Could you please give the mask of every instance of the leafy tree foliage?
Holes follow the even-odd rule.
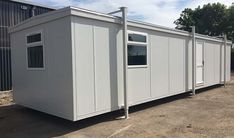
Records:
[[[232,6],[228,9],[228,20],[227,18],[228,23],[226,24],[228,24],[226,28],[226,32],[228,36],[228,38],[232,40],[233,43],[234,41],[234,5]]]
[[[220,36],[224,34],[227,34],[229,39],[233,40],[234,42],[234,6],[228,7],[227,8],[224,4],[218,3],[212,3],[214,4],[209,4],[205,5],[202,7],[198,7],[193,10],[189,8],[184,9],[181,14],[179,19],[178,19],[174,22],[176,25],[176,29],[191,31],[191,26],[195,25],[196,27],[196,32],[199,33],[206,35],[213,36]]]

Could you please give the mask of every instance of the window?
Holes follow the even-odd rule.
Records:
[[[143,66],[147,65],[147,34],[142,33],[134,32],[129,31],[128,36],[128,66]]]
[[[27,43],[30,43],[41,42],[41,33],[36,33],[38,34],[35,34],[27,36]]]
[[[146,65],[147,63],[147,56],[146,52],[147,54],[146,46],[140,46],[128,45],[128,65]]]
[[[137,34],[129,33],[128,37],[128,41],[142,42],[145,42],[146,44],[146,36]]]
[[[44,60],[43,57],[43,46],[35,46],[33,47],[29,47],[27,48],[28,64],[28,68],[42,68],[44,67],[43,60]]]
[[[39,69],[44,68],[44,57],[43,46],[41,34],[43,33],[39,32],[41,33],[36,33],[29,35],[26,36],[27,46],[27,62],[28,68],[33,69]]]

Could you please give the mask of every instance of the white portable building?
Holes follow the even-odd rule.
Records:
[[[13,82],[14,99],[17,104],[70,120],[75,121],[123,108],[126,101],[124,99],[125,85],[126,83],[127,99],[128,105],[131,106],[158,99],[190,91],[193,89],[193,69],[195,69],[195,89],[207,87],[230,81],[230,66],[231,42],[212,37],[196,34],[194,42],[191,33],[136,21],[127,21],[128,34],[127,48],[123,45],[123,29],[121,18],[114,16],[95,12],[73,7],[69,7],[34,17],[23,22],[9,29],[11,34],[12,56]],[[127,57],[127,63],[128,65],[124,71],[124,57]],[[193,41],[197,47],[193,53]],[[127,50],[126,54],[123,52],[125,47]],[[195,65],[192,61],[196,61]]]

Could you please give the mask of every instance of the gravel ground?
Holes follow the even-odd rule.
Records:
[[[4,92],[0,94],[0,106],[3,105],[12,104],[13,101],[12,96],[12,92]]]
[[[189,94],[184,94],[144,104],[131,108],[130,118],[126,120],[116,118],[120,115],[120,111],[114,112],[76,122],[72,122],[26,108],[14,104],[9,100],[8,104],[2,105],[2,99],[0,103],[0,137],[20,137],[24,138],[39,137],[80,137],[84,138],[89,137],[101,137],[99,138],[108,137],[127,137],[140,138],[144,137],[175,138],[191,138],[189,137],[198,138],[204,137],[217,138],[229,138],[234,137],[234,80],[226,88],[222,87],[218,87],[201,91],[194,96],[189,96]]]

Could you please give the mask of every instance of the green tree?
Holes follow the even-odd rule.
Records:
[[[234,41],[234,5],[232,5],[228,10],[228,20],[227,18],[228,23],[226,24],[228,24],[225,31],[227,33],[228,37],[228,39],[232,40],[233,43]]]
[[[234,28],[234,6],[232,6],[228,8],[223,4],[219,3],[212,3],[214,4],[209,4],[205,5],[202,7],[199,6],[193,10],[188,8],[187,8],[183,11],[182,12],[179,19],[178,19],[174,22],[176,25],[176,29],[191,31],[190,25],[191,26],[195,25],[196,27],[196,32],[199,33],[206,35],[213,36],[220,36],[224,34],[225,32],[228,36],[228,38],[233,40],[234,36],[233,32]]]
[[[195,24],[194,11],[192,9],[188,8],[187,8],[180,14],[180,18],[175,21],[174,23],[177,25],[176,28],[177,29],[189,31],[191,31],[191,27],[189,27]]]

